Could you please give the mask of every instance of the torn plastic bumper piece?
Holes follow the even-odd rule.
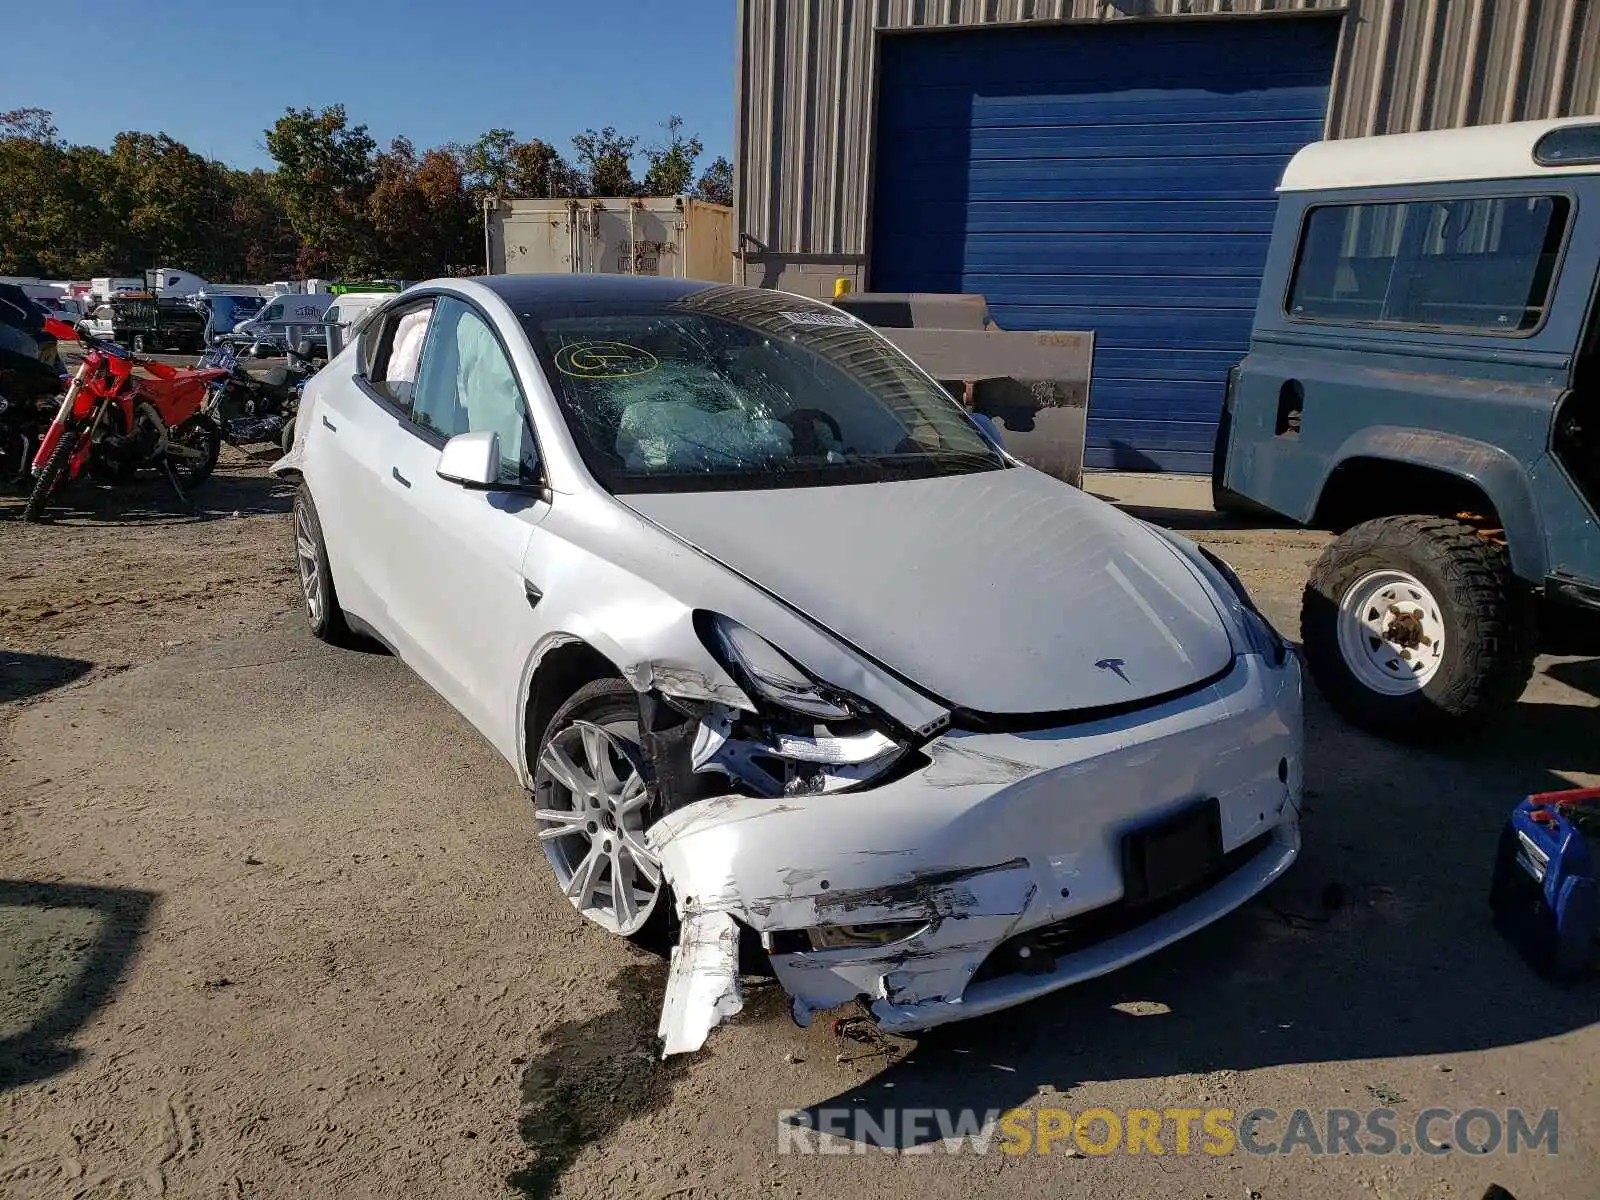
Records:
[[[738,972],[739,928],[734,918],[727,912],[694,913],[683,920],[678,943],[672,950],[666,995],[658,1029],[664,1056],[701,1049],[711,1028],[743,1009]]]
[[[671,812],[647,832],[684,918],[684,966],[675,959],[662,1025],[679,1031],[672,1044],[693,1048],[737,1000],[737,954],[705,948],[723,944],[729,917],[759,932],[802,1025],[817,1011],[861,999],[882,1028],[907,1032],[1002,1009],[1131,962],[1193,932],[1241,904],[1289,868],[1300,847],[1297,814],[1301,785],[1301,680],[1296,659],[1275,667],[1254,654],[1201,694],[1080,726],[1020,735],[950,732],[925,745],[926,766],[866,790],[837,795],[715,796]],[[1126,834],[1201,802],[1215,801],[1228,868],[1172,901],[1108,921],[1125,899],[1122,852]],[[881,944],[820,948],[812,930],[892,922],[916,931]],[[1099,932],[1054,943],[1066,947],[1018,970],[1000,961],[1034,935],[1053,937],[1076,922]]]

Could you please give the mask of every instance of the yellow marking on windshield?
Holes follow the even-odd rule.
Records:
[[[613,341],[585,341],[564,345],[554,356],[555,367],[562,373],[572,377],[590,379],[620,379],[646,374],[657,369],[660,364],[654,355],[640,347]]]

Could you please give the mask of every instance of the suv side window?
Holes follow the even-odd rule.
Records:
[[[369,368],[368,381],[373,389],[390,402],[407,411],[411,408],[433,305],[432,300],[398,310],[383,324]]]
[[[1435,199],[1394,203],[1318,206],[1308,212],[1304,225],[1287,314],[1295,319],[1428,330],[1453,329],[1504,335],[1527,334],[1542,325],[1571,208],[1565,196],[1526,196]]]
[[[538,458],[527,408],[513,366],[493,328],[478,312],[460,300],[445,296],[438,303],[415,393],[412,418],[417,425],[445,439],[462,433],[489,431],[497,434],[501,458],[500,482],[509,485],[537,482]]]

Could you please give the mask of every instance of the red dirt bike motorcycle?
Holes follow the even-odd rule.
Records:
[[[136,356],[116,344],[94,338],[84,324],[75,329],[52,319],[45,327],[58,338],[76,339],[85,353],[52,422],[42,438],[33,462],[34,485],[22,519],[36,522],[56,491],[86,472],[108,483],[125,482],[143,467],[162,471],[183,501],[186,490],[199,486],[214,471],[223,438],[219,425],[205,410],[209,386],[228,375],[225,369],[205,368],[185,370]],[[155,378],[138,377],[136,367]]]

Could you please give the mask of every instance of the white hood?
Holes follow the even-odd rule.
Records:
[[[878,484],[749,491],[622,495],[629,507],[788,603],[852,645],[951,705],[991,714],[1034,714],[1120,704],[1181,690],[1223,670],[1234,652],[1222,616],[1186,562],[1156,534],[1113,508],[1040,472],[1022,467],[967,475]]]

